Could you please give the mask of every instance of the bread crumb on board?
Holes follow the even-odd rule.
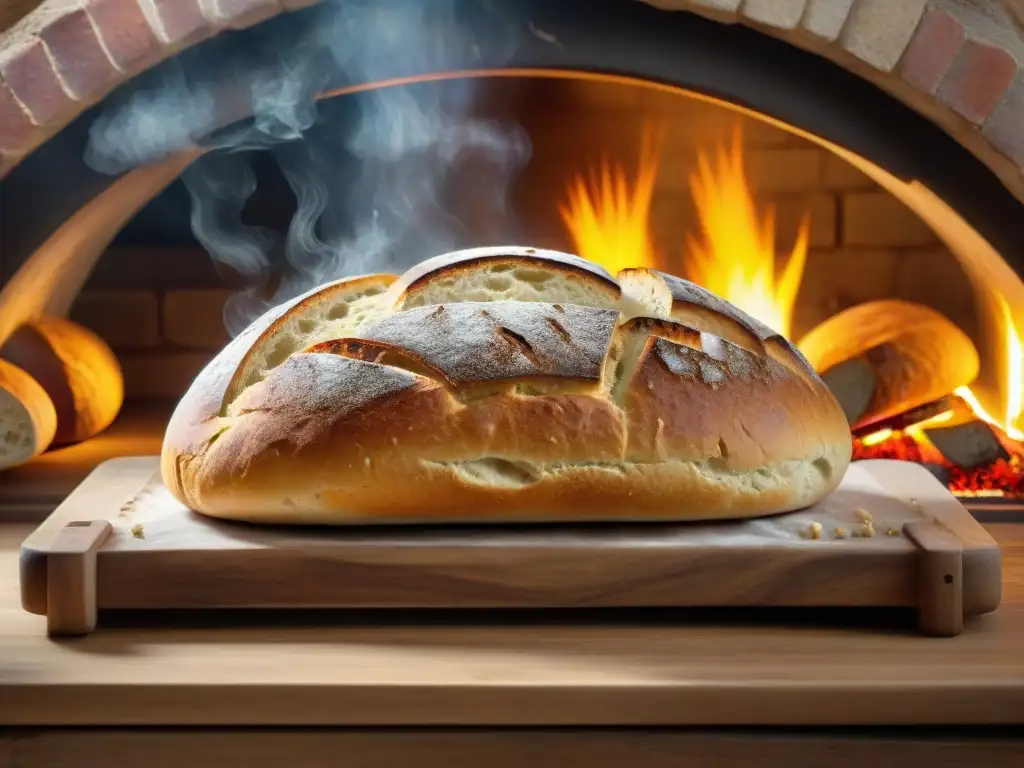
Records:
[[[801,535],[803,538],[816,539],[820,539],[824,527],[818,522],[811,522],[801,531]]]
[[[861,507],[854,509],[854,514],[860,522],[848,528],[844,526],[837,526],[833,528],[833,538],[840,540],[851,538],[873,538],[876,534],[876,526],[872,513]],[[804,526],[800,531],[801,538],[808,539],[822,539],[823,525],[815,520]],[[902,536],[902,529],[897,526],[879,524],[878,532],[884,531],[885,535],[892,537]]]
[[[143,539],[145,538],[145,533],[143,525],[141,523],[137,523],[132,526],[130,530],[132,535],[134,538]]]
[[[872,538],[875,534],[875,530],[873,524],[869,522],[864,522],[854,533],[854,537],[865,538]]]

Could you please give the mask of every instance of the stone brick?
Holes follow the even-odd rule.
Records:
[[[937,241],[935,234],[920,218],[887,191],[852,193],[844,196],[842,203],[842,226],[845,244],[852,245],[902,247],[929,245]]]
[[[925,14],[906,49],[899,68],[900,77],[923,93],[933,94],[956,56],[964,40],[965,34],[963,26],[955,16],[942,10],[932,10]]]
[[[83,292],[77,298],[70,312],[71,319],[94,331],[114,349],[137,349],[155,347],[160,344],[159,303],[155,292],[145,291],[113,290],[98,292]]]
[[[1019,167],[1024,167],[1024,73],[1019,73],[1007,90],[1000,103],[982,126],[982,134],[994,147],[1007,156]]]
[[[793,29],[797,27],[803,14],[807,0],[746,0],[741,9],[742,15],[751,21],[782,29]]]
[[[162,37],[171,44],[177,44],[187,40],[194,40],[213,33],[215,25],[205,16],[198,0],[153,0],[162,29]]]
[[[839,36],[855,0],[809,0],[801,22],[801,27],[814,36],[829,41],[837,40]]]
[[[28,109],[36,123],[43,125],[53,123],[76,109],[74,100],[61,83],[41,40],[34,40],[31,44],[17,50],[4,52],[4,59],[0,64],[0,74],[24,106]]]
[[[200,248],[153,247],[136,247],[114,246],[107,250],[99,260],[88,281],[87,288],[94,290],[131,288],[135,289],[238,288],[245,286],[237,274],[225,270],[229,280],[221,279],[209,255]]]
[[[759,149],[748,152],[746,157],[747,173],[752,187],[763,192],[783,192],[810,191],[818,189],[820,185],[822,153],[816,149]]]
[[[167,342],[190,348],[218,349],[230,340],[225,328],[223,317],[223,310],[225,302],[232,293],[224,290],[182,290],[167,292],[163,301],[164,335]]]
[[[176,399],[182,396],[197,375],[210,361],[212,354],[170,352],[162,349],[143,354],[126,354],[118,355],[124,377],[126,398],[139,399]]]
[[[157,249],[154,255],[157,280],[164,289],[222,288],[246,288],[245,280],[237,273],[227,267],[218,268],[209,254],[201,247],[189,248]]]
[[[87,101],[98,99],[119,79],[118,71],[104,50],[88,15],[84,9],[79,9],[53,20],[40,34],[56,66],[57,71],[73,96],[80,100]]]
[[[796,303],[793,309],[789,337],[793,342],[798,344],[801,339],[818,325],[826,320],[836,312],[834,308],[822,307],[801,300]]]
[[[821,320],[837,312],[864,302],[893,296],[897,289],[897,265],[900,254],[894,251],[870,249],[861,250],[848,248],[841,250],[813,250],[809,253],[796,305],[817,308]]]
[[[216,13],[219,20],[234,28],[241,28],[250,26],[280,13],[282,9],[279,0],[216,0]]]
[[[969,40],[964,43],[938,88],[937,95],[942,102],[976,125],[982,123],[994,110],[1017,73],[1018,64],[1011,54],[1001,48],[973,40]]]
[[[829,189],[857,189],[862,190],[871,189],[876,186],[875,182],[856,167],[842,158],[830,152],[826,152],[823,159],[822,186]]]
[[[976,306],[971,284],[959,262],[948,250],[940,245],[926,250],[917,250],[900,253],[896,259],[896,283],[894,295],[899,298],[927,305],[941,313],[964,330],[970,333],[977,324]]]
[[[28,114],[4,83],[0,81],[0,152],[15,154],[31,144],[36,128]]]
[[[643,0],[649,5],[666,10],[682,10],[693,11],[712,18],[724,20],[732,20],[736,18],[738,9],[744,0]]]
[[[851,9],[839,39],[844,49],[863,61],[886,73],[892,71],[900,59],[917,26],[925,8],[926,0],[857,0]]]
[[[823,194],[811,195],[786,195],[769,201],[775,210],[775,244],[778,253],[788,253],[793,247],[801,222],[806,215],[810,215],[808,244],[812,247],[830,247],[836,245],[837,200],[832,196]]]
[[[135,0],[90,0],[88,11],[111,58],[121,72],[134,72],[163,58],[164,47],[154,32],[139,3]]]
[[[115,246],[108,249],[97,262],[85,286],[87,290],[128,289],[155,289],[159,285],[154,254],[155,249],[143,248],[128,248]]]

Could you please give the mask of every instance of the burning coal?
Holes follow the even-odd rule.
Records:
[[[225,324],[233,336],[263,310],[323,282],[359,273],[400,270],[428,256],[472,244],[464,242],[465,227],[444,210],[443,186],[457,160],[468,153],[488,165],[490,185],[480,201],[512,226],[505,209],[507,186],[529,157],[529,140],[517,125],[498,125],[472,116],[478,80],[448,81],[443,94],[391,87],[368,90],[338,106],[316,100],[319,93],[341,85],[381,81],[402,69],[411,72],[441,72],[486,47],[490,57],[509,60],[528,21],[511,19],[500,3],[402,0],[384,3],[367,0],[330,0],[312,9],[281,16],[243,33],[226,33],[145,74],[116,96],[92,125],[86,159],[91,168],[116,174],[198,144],[211,149],[182,176],[192,199],[192,231],[217,264],[239,275],[250,288],[234,296],[225,307]],[[257,187],[252,157],[269,152],[294,194],[297,206],[285,234],[246,222],[244,213]]]

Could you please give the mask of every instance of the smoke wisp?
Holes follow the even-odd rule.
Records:
[[[400,270],[422,259],[455,248],[487,243],[469,242],[469,229],[447,209],[444,192],[454,168],[465,157],[488,169],[487,184],[475,189],[474,212],[512,226],[506,209],[508,186],[530,156],[529,140],[517,125],[500,124],[473,115],[481,80],[464,79],[430,87],[390,87],[318,102],[316,97],[326,89],[408,75],[443,71],[479,58],[484,45],[491,65],[511,59],[524,24],[510,17],[499,0],[330,0],[304,12],[281,15],[251,30],[223,34],[140,77],[111,99],[92,125],[85,161],[97,171],[116,174],[198,144],[211,148],[182,176],[191,198],[191,230],[217,264],[238,276],[247,288],[232,296],[225,309],[225,324],[233,336],[267,308],[328,280],[371,272]],[[258,188],[253,158],[268,152],[294,196],[294,212],[284,232],[247,220],[246,210]]]

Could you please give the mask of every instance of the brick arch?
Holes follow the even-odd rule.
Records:
[[[1024,33],[1024,0],[639,0],[662,10],[690,11],[724,23],[741,23],[828,59],[872,83],[938,125],[988,167],[1019,200],[1024,201]]]
[[[227,29],[242,29],[281,13],[313,5],[320,0],[44,0],[0,36],[0,178],[30,152],[123,82],[181,51]]]
[[[1018,199],[1024,201],[1024,74],[1019,69],[1024,57],[1024,0],[707,0],[637,0],[662,9],[691,11],[725,23],[742,23],[832,61],[876,85],[943,128],[991,170]],[[313,5],[319,0],[45,0],[0,37],[0,178],[30,152],[121,83],[182,50],[225,29],[245,28],[279,13]]]

